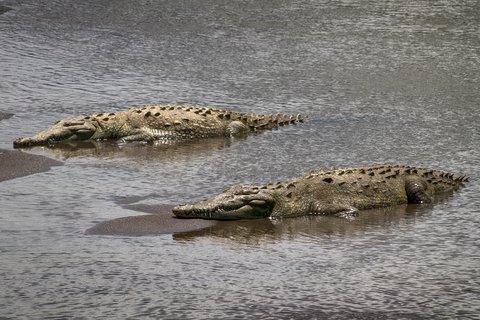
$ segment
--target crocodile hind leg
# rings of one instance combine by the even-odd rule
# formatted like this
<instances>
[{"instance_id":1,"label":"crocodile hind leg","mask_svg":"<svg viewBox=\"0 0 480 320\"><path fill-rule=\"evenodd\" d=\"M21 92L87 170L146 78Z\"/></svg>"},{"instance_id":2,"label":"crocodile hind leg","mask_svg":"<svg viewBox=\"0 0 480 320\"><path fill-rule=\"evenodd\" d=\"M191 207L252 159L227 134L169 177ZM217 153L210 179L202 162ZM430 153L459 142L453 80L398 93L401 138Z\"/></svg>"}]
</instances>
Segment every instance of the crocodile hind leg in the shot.
<instances>
[{"instance_id":1,"label":"crocodile hind leg","mask_svg":"<svg viewBox=\"0 0 480 320\"><path fill-rule=\"evenodd\" d=\"M247 135L250 130L250 128L246 125L240 121L233 121L228 125L227 130L227 134L232 137L241 137Z\"/></svg>"},{"instance_id":2,"label":"crocodile hind leg","mask_svg":"<svg viewBox=\"0 0 480 320\"><path fill-rule=\"evenodd\" d=\"M429 189L427 183L420 178L415 176L411 176L406 178L405 186L406 196L407 194L408 203L414 203L418 204L423 203L431 203L433 200L432 192Z\"/></svg>"},{"instance_id":3,"label":"crocodile hind leg","mask_svg":"<svg viewBox=\"0 0 480 320\"><path fill-rule=\"evenodd\" d=\"M359 212L359 211L357 208L353 207L347 207L347 208L334 214L334 216L348 220L353 220L358 216Z\"/></svg>"}]
</instances>

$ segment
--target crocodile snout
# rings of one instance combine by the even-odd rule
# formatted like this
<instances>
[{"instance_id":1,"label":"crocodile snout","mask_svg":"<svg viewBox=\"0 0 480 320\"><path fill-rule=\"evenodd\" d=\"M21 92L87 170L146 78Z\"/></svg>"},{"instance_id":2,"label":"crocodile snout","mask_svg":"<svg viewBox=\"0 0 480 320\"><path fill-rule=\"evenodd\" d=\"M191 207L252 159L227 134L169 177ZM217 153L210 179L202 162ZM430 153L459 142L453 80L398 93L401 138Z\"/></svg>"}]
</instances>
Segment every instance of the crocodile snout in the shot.
<instances>
[{"instance_id":1,"label":"crocodile snout","mask_svg":"<svg viewBox=\"0 0 480 320\"><path fill-rule=\"evenodd\" d=\"M34 143L31 138L24 137L20 137L20 138L15 139L13 143L13 147L15 148L26 147L34 145Z\"/></svg>"}]
</instances>

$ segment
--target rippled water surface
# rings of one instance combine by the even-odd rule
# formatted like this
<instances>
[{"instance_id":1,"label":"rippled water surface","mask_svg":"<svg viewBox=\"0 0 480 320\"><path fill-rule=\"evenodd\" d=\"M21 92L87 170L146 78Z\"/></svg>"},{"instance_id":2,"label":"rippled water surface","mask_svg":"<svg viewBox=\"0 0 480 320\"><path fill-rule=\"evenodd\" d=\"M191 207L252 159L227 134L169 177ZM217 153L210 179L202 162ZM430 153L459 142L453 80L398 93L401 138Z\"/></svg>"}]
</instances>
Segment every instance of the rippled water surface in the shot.
<instances>
[{"instance_id":1,"label":"rippled water surface","mask_svg":"<svg viewBox=\"0 0 480 320\"><path fill-rule=\"evenodd\" d=\"M0 3L13 9L0 15L0 112L15 114L0 122L0 148L11 149L14 138L33 134L63 117L102 111L119 111L136 104L170 102L210 105L244 112L308 114L311 121L235 141L219 140L173 147L137 144L123 145L96 144L89 148L37 149L25 151L65 161L47 172L0 182L0 316L35 319L150 318L179 319L480 319L480 216L479 185L480 145L480 4L477 0L429 1L174 1L83 1L7 0ZM204 199L235 183L278 181L322 167L353 165L392 162L437 168L471 176L471 182L459 192L432 206L407 206L363 213L357 220L349 221L327 217L223 223L200 231L142 237L85 235L84 231L99 222L142 213L124 205L127 198L132 205L176 204Z\"/></svg>"}]
</instances>

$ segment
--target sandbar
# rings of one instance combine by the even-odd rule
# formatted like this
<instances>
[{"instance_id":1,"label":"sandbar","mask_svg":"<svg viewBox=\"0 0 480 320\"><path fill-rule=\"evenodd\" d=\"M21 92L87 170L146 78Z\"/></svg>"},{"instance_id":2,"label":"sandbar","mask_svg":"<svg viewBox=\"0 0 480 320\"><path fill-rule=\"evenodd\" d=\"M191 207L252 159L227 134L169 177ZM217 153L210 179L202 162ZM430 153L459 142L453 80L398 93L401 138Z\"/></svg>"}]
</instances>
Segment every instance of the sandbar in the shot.
<instances>
[{"instance_id":1,"label":"sandbar","mask_svg":"<svg viewBox=\"0 0 480 320\"><path fill-rule=\"evenodd\" d=\"M0 14L2 14L6 12L11 10L11 8L1 5L0 6Z\"/></svg>"},{"instance_id":2,"label":"sandbar","mask_svg":"<svg viewBox=\"0 0 480 320\"><path fill-rule=\"evenodd\" d=\"M142 212L153 213L155 214L122 217L101 222L84 232L88 235L105 235L128 236L142 236L168 234L181 233L195 231L214 226L217 222L212 220L192 219L183 219L175 218L171 212L172 205L145 205L140 204L136 205L129 205L128 208Z\"/></svg>"},{"instance_id":3,"label":"sandbar","mask_svg":"<svg viewBox=\"0 0 480 320\"><path fill-rule=\"evenodd\" d=\"M0 120L8 119L12 117L14 115L10 113L8 113L0 112Z\"/></svg>"},{"instance_id":4,"label":"sandbar","mask_svg":"<svg viewBox=\"0 0 480 320\"><path fill-rule=\"evenodd\" d=\"M0 149L0 182L41 172L48 171L53 166L59 166L64 164L62 162L43 156L30 154L16 150L10 150Z\"/></svg>"}]
</instances>

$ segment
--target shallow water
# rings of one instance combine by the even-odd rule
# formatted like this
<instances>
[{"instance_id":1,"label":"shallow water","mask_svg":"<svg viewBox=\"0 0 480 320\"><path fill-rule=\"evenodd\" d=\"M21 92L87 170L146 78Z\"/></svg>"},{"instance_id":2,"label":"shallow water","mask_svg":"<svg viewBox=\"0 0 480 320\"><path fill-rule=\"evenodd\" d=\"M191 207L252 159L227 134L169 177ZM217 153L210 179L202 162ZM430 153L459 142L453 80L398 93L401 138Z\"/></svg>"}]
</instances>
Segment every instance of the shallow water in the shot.
<instances>
[{"instance_id":1,"label":"shallow water","mask_svg":"<svg viewBox=\"0 0 480 320\"><path fill-rule=\"evenodd\" d=\"M480 7L477 1L296 1L199 1L192 3L173 1L152 2L148 1L44 1L23 0L1 2L14 9L0 15L0 112L16 114L1 122L0 148L11 149L14 138L34 134L63 117L100 111L116 111L144 103L174 102L216 106L244 112L309 114L311 121L235 141L213 141L170 148L140 144L95 146L88 148L27 150L66 162L45 172L0 183L0 248L1 316L24 318L133 318L146 317L172 319L254 318L275 319L478 319L480 314L480 237L479 230L480 100ZM85 230L102 221L142 213L124 205L122 198L137 199L136 205L174 204L200 200L236 183L278 181L321 167L347 166L387 162L433 167L471 176L471 182L458 193L430 207L401 207L366 213L353 222L325 217L226 223L196 232L143 237L84 235Z\"/></svg>"}]
</instances>

